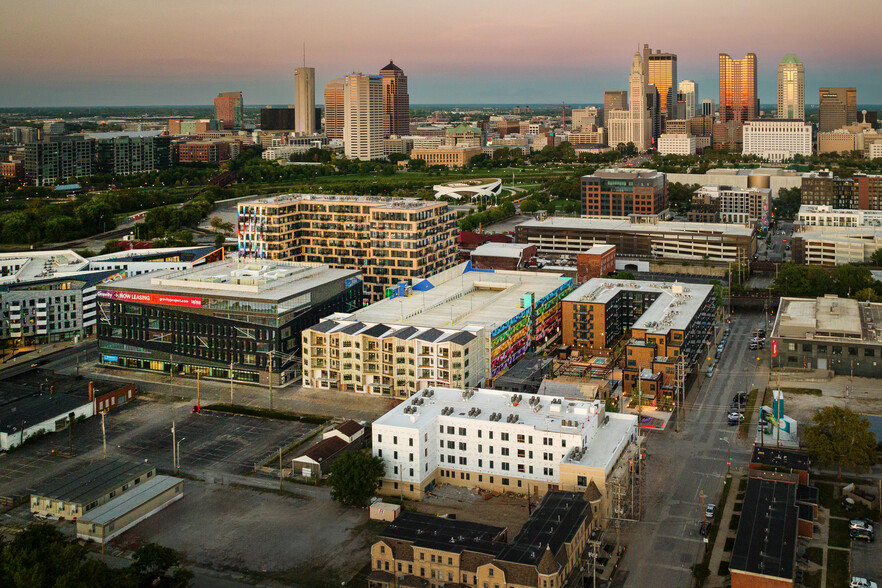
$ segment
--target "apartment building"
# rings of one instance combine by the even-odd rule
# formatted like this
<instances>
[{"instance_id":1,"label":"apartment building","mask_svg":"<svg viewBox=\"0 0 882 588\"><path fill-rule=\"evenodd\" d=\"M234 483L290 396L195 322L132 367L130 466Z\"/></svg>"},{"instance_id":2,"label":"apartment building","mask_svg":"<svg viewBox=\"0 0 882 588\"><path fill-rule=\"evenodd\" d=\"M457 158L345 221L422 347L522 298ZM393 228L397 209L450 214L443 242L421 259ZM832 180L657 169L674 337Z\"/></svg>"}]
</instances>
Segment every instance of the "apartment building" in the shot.
<instances>
[{"instance_id":1,"label":"apartment building","mask_svg":"<svg viewBox=\"0 0 882 588\"><path fill-rule=\"evenodd\" d=\"M719 216L720 222L735 224L754 224L758 230L768 230L771 219L771 190L767 188L736 188L729 186L719 186L710 185L702 187L693 194L693 203L711 207Z\"/></svg>"},{"instance_id":2,"label":"apartment building","mask_svg":"<svg viewBox=\"0 0 882 588\"><path fill-rule=\"evenodd\" d=\"M171 165L171 152L169 135L163 136L161 131L143 131L141 132L122 132L88 133L87 136L96 142L95 152L96 156L95 169L96 173L107 173L125 175L168 169Z\"/></svg>"},{"instance_id":3,"label":"apartment building","mask_svg":"<svg viewBox=\"0 0 882 588\"><path fill-rule=\"evenodd\" d=\"M742 154L747 155L756 155L768 161L775 162L787 161L795 155L812 156L812 126L800 120L773 119L775 120L757 120L745 122L743 128L743 145Z\"/></svg>"},{"instance_id":4,"label":"apartment building","mask_svg":"<svg viewBox=\"0 0 882 588\"><path fill-rule=\"evenodd\" d=\"M383 79L377 75L365 75L358 72L343 77L343 96L344 118L343 134L346 157L350 159L371 160L385 157L383 150Z\"/></svg>"},{"instance_id":5,"label":"apartment building","mask_svg":"<svg viewBox=\"0 0 882 588\"><path fill-rule=\"evenodd\" d=\"M801 203L805 205L816 205L827 206L837 209L857 209L857 204L853 178L844 178L835 176L828 171L805 173L802 178L801 195Z\"/></svg>"},{"instance_id":6,"label":"apartment building","mask_svg":"<svg viewBox=\"0 0 882 588\"><path fill-rule=\"evenodd\" d=\"M804 227L882 227L882 210L876 209L872 210L836 209L829 206L819 205L808 205L804 204L800 206L796 220Z\"/></svg>"},{"instance_id":7,"label":"apartment building","mask_svg":"<svg viewBox=\"0 0 882 588\"><path fill-rule=\"evenodd\" d=\"M326 263L332 267L360 270L363 274L365 296L375 300L386 296L386 289L402 281L415 280L444 270L454 265L456 252L454 233L456 229L455 216L446 202L428 202L414 199L327 195L289 194L238 203L238 253L244 259L288 260Z\"/></svg>"},{"instance_id":8,"label":"apartment building","mask_svg":"<svg viewBox=\"0 0 882 588\"><path fill-rule=\"evenodd\" d=\"M540 255L573 257L595 245L608 244L616 246L617 256L625 257L703 260L714 262L730 262L752 257L756 250L756 231L753 227L718 223L666 222L651 218L652 222L640 222L634 219L623 220L554 217L541 221L526 221L516 227L517 242L535 244Z\"/></svg>"},{"instance_id":9,"label":"apartment building","mask_svg":"<svg viewBox=\"0 0 882 588\"><path fill-rule=\"evenodd\" d=\"M596 278L588 281L566 297L563 302L563 343L590 354L609 355L619 341L627 337L626 365L622 376L625 392L632 392L639 380L650 380L643 390L644 394L662 398L666 393L672 398L676 375L676 364L683 357L687 373L696 368L712 331L714 318L715 300L712 285L616 280L605 278Z\"/></svg>"},{"instance_id":10,"label":"apartment building","mask_svg":"<svg viewBox=\"0 0 882 588\"><path fill-rule=\"evenodd\" d=\"M581 177L582 199L582 217L623 218L634 214L641 215L658 215L667 208L667 184L665 174L654 170L638 168L611 168L597 170L594 174Z\"/></svg>"},{"instance_id":11,"label":"apartment building","mask_svg":"<svg viewBox=\"0 0 882 588\"><path fill-rule=\"evenodd\" d=\"M28 182L38 186L51 186L60 181L72 178L91 176L94 172L95 141L82 135L69 135L67 136L48 136L41 140L25 144L25 174Z\"/></svg>"},{"instance_id":12,"label":"apartment building","mask_svg":"<svg viewBox=\"0 0 882 588\"><path fill-rule=\"evenodd\" d=\"M372 424L372 450L374 455L383 458L386 470L377 493L421 500L436 484L443 484L526 495L541 495L558 490L584 492L591 488L599 494L600 503L595 515L603 527L612 515L612 496L607 483L636 438L636 415L606 412L603 401L576 401L543 394L523 395L499 390L434 387L425 390L395 407Z\"/></svg>"},{"instance_id":13,"label":"apartment building","mask_svg":"<svg viewBox=\"0 0 882 588\"><path fill-rule=\"evenodd\" d=\"M429 386L476 386L491 382L510 367L528 351L549 344L560 332L560 301L572 288L572 280L558 274L514 271L472 271L467 263L408 286L400 285L391 297L352 313L333 314L303 333L303 382L305 386L405 397Z\"/></svg>"},{"instance_id":14,"label":"apartment building","mask_svg":"<svg viewBox=\"0 0 882 588\"><path fill-rule=\"evenodd\" d=\"M511 542L506 543L507 529L405 511L381 533L371 549L371 573L367 576L372 588L391 588L433 585L478 587L496 585L530 588L563 588L568 577L579 566L591 532L599 524L591 509L598 507L596 495L591 492L548 492Z\"/></svg>"}]
</instances>

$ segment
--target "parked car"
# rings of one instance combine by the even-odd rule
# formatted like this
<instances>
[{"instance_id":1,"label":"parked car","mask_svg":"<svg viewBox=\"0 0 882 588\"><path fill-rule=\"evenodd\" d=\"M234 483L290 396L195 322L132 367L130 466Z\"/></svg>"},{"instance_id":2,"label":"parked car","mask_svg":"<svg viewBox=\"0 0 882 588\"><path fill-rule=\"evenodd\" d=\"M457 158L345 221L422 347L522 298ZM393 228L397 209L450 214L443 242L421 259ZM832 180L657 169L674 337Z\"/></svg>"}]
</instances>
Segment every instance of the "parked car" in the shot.
<instances>
[{"instance_id":1,"label":"parked car","mask_svg":"<svg viewBox=\"0 0 882 588\"><path fill-rule=\"evenodd\" d=\"M715 515L716 509L716 505L714 504L707 504L705 510L705 517L708 519L713 519Z\"/></svg>"},{"instance_id":2,"label":"parked car","mask_svg":"<svg viewBox=\"0 0 882 588\"><path fill-rule=\"evenodd\" d=\"M864 518L857 518L851 520L849 526L849 530L855 530L859 529L874 532L873 522L871 520Z\"/></svg>"},{"instance_id":3,"label":"parked car","mask_svg":"<svg viewBox=\"0 0 882 588\"><path fill-rule=\"evenodd\" d=\"M877 583L869 580L865 578L855 576L851 578L851 581L848 588L877 588Z\"/></svg>"},{"instance_id":4,"label":"parked car","mask_svg":"<svg viewBox=\"0 0 882 588\"><path fill-rule=\"evenodd\" d=\"M734 395L732 400L733 404L743 404L747 402L749 396L748 393L741 392Z\"/></svg>"},{"instance_id":5,"label":"parked car","mask_svg":"<svg viewBox=\"0 0 882 588\"><path fill-rule=\"evenodd\" d=\"M709 366L706 372L706 376L708 377L712 377L714 372L714 366Z\"/></svg>"},{"instance_id":6,"label":"parked car","mask_svg":"<svg viewBox=\"0 0 882 588\"><path fill-rule=\"evenodd\" d=\"M849 532L851 540L861 540L869 542L874 542L875 539L874 532L864 529L853 529Z\"/></svg>"},{"instance_id":7,"label":"parked car","mask_svg":"<svg viewBox=\"0 0 882 588\"><path fill-rule=\"evenodd\" d=\"M709 537L711 527L711 523L707 521L702 521L699 526L699 532L701 536L705 537Z\"/></svg>"}]
</instances>

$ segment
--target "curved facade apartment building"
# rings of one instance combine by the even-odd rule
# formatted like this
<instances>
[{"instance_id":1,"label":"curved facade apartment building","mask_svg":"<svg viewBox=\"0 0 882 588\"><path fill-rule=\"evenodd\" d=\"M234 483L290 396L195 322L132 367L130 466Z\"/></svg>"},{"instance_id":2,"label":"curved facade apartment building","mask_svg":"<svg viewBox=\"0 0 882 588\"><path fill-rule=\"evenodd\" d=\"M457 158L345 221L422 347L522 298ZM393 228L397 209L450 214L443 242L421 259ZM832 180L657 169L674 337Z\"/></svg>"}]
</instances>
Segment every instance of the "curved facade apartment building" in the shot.
<instances>
[{"instance_id":1,"label":"curved facade apartment building","mask_svg":"<svg viewBox=\"0 0 882 588\"><path fill-rule=\"evenodd\" d=\"M387 290L400 282L416 280L448 269L456 264L455 215L445 202L428 202L415 199L328 195L290 194L238 203L238 250L240 258L252 260L288 260L324 263L336 268L360 270L364 277L364 294L372 300L379 300L387 295Z\"/></svg>"}]
</instances>

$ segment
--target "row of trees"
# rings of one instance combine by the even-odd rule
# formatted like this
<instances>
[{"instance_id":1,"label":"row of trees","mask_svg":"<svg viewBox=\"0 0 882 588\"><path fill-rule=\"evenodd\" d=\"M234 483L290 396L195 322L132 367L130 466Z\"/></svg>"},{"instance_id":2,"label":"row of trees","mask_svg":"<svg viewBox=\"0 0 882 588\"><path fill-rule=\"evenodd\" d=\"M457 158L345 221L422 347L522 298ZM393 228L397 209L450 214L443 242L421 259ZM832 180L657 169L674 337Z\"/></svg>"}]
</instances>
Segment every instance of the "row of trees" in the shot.
<instances>
[{"instance_id":1,"label":"row of trees","mask_svg":"<svg viewBox=\"0 0 882 588\"><path fill-rule=\"evenodd\" d=\"M847 264L838 266L830 270L817 266L804 266L789 262L781 265L773 282L772 289L777 293L784 296L805 297L819 297L830 294L862 300L878 300L882 292L882 283L874 279L868 267Z\"/></svg>"},{"instance_id":2,"label":"row of trees","mask_svg":"<svg viewBox=\"0 0 882 588\"><path fill-rule=\"evenodd\" d=\"M28 526L9 543L0 542L0 586L7 588L44 588L55 587L78 588L123 588L158 585L180 588L188 585L193 577L192 573L183 567L179 554L172 549L154 544L146 544L134 552L132 564L127 568L113 569L97 559L87 557L87 548L65 538L59 530L46 523Z\"/></svg>"},{"instance_id":3,"label":"row of trees","mask_svg":"<svg viewBox=\"0 0 882 588\"><path fill-rule=\"evenodd\" d=\"M513 216L516 211L514 204L508 199L504 199L495 207L467 215L458 220L460 230L465 231L474 231L480 226L486 226Z\"/></svg>"}]
</instances>

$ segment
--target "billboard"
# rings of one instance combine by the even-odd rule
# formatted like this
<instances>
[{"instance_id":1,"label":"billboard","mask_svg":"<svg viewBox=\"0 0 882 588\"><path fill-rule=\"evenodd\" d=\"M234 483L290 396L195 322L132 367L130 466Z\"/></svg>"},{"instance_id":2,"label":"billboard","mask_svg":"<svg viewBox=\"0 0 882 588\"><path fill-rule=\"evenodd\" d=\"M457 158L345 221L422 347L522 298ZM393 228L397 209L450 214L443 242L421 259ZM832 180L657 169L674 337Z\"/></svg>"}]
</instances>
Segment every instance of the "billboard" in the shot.
<instances>
[{"instance_id":1,"label":"billboard","mask_svg":"<svg viewBox=\"0 0 882 588\"><path fill-rule=\"evenodd\" d=\"M130 302L198 308L202 308L202 299L197 297L181 296L175 296L171 295L139 292L99 290L98 297L119 301Z\"/></svg>"}]
</instances>

